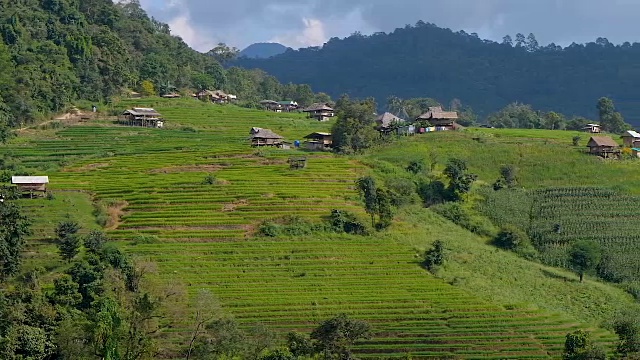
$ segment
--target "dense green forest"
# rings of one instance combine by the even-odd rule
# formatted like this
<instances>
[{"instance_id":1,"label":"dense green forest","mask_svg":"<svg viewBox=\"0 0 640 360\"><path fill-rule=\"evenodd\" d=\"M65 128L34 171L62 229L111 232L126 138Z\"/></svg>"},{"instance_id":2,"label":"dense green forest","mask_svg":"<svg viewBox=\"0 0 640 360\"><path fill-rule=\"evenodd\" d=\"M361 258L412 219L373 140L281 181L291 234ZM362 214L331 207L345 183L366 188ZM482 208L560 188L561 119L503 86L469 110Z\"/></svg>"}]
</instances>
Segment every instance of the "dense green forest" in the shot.
<instances>
[{"instance_id":1,"label":"dense green forest","mask_svg":"<svg viewBox=\"0 0 640 360\"><path fill-rule=\"evenodd\" d=\"M552 44L542 47L531 33L528 37L518 33L515 40L506 35L502 43L481 39L477 35L440 28L432 24L420 22L415 25L397 29L391 33L378 33L368 36L357 33L345 39L332 38L324 46L288 51L284 54L268 59L239 59L237 64L247 68L260 68L275 76L281 81L306 83L335 97L345 93L355 97L374 96L381 105L391 96L405 98L430 97L446 104L453 99L458 99L484 116L514 102L530 104L537 109L594 118L597 114L593 101L603 96L611 98L627 118L634 119L640 112L640 103L636 99L636 85L640 79L640 43L615 45L603 38L589 44L573 44L565 48Z\"/></svg>"},{"instance_id":2,"label":"dense green forest","mask_svg":"<svg viewBox=\"0 0 640 360\"><path fill-rule=\"evenodd\" d=\"M14 126L32 121L49 113L62 111L75 100L80 99L95 102L108 102L113 96L126 95L127 91L139 91L151 94L182 91L186 94L199 89L221 89L234 94L247 103L257 102L263 98L287 98L306 104L314 101L314 94L308 85L282 85L274 78L261 71L248 71L238 68L224 69L222 64L237 51L221 44L205 54L195 51L178 37L172 36L168 25L149 17L137 0L115 3L110 0L0 0L0 68L0 120Z\"/></svg>"}]
</instances>

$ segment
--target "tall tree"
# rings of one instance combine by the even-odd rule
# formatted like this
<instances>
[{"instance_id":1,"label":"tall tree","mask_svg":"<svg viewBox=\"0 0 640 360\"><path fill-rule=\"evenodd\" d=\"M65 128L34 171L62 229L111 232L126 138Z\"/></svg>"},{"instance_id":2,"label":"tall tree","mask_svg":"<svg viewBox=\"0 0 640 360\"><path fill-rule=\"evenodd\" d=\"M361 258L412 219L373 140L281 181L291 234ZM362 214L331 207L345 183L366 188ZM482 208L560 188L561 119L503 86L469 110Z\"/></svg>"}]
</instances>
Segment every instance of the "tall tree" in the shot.
<instances>
[{"instance_id":1,"label":"tall tree","mask_svg":"<svg viewBox=\"0 0 640 360\"><path fill-rule=\"evenodd\" d=\"M81 229L77 222L70 220L66 220L59 223L55 230L56 234L56 240L61 257L70 262L80 251L81 240L77 233Z\"/></svg>"},{"instance_id":2,"label":"tall tree","mask_svg":"<svg viewBox=\"0 0 640 360\"><path fill-rule=\"evenodd\" d=\"M19 271L22 260L22 252L25 242L25 238L30 232L30 222L26 216L22 214L21 209L15 204L4 199L0 204L0 279L14 275Z\"/></svg>"},{"instance_id":3,"label":"tall tree","mask_svg":"<svg viewBox=\"0 0 640 360\"><path fill-rule=\"evenodd\" d=\"M600 246L596 243L592 241L581 241L574 244L569 251L569 263L572 269L579 274L580 282L582 282L585 274L594 270L600 262L602 254Z\"/></svg>"},{"instance_id":4,"label":"tall tree","mask_svg":"<svg viewBox=\"0 0 640 360\"><path fill-rule=\"evenodd\" d=\"M601 126L604 131L615 133L621 133L628 129L629 125L625 123L624 119L620 113L616 111L615 105L611 99L606 97L600 98L596 107L597 107Z\"/></svg>"},{"instance_id":5,"label":"tall tree","mask_svg":"<svg viewBox=\"0 0 640 360\"><path fill-rule=\"evenodd\" d=\"M379 140L379 135L374 128L374 116L376 105L372 98L362 101L353 101L344 95L336 104L337 115L338 119L332 129L334 147L337 151L347 153L359 153L373 146Z\"/></svg>"},{"instance_id":6,"label":"tall tree","mask_svg":"<svg viewBox=\"0 0 640 360\"><path fill-rule=\"evenodd\" d=\"M473 184L477 178L477 175L469 173L467 166L465 161L457 158L451 158L447 164L443 172L443 173L449 180L449 186L448 190L450 199L456 201L462 200L464 194L468 193L470 191Z\"/></svg>"},{"instance_id":7,"label":"tall tree","mask_svg":"<svg viewBox=\"0 0 640 360\"><path fill-rule=\"evenodd\" d=\"M363 198L365 206L365 210L371 217L372 226L375 226L375 216L378 211L378 200L376 183L374 178L370 176L368 176L358 179L357 184L359 190Z\"/></svg>"},{"instance_id":8,"label":"tall tree","mask_svg":"<svg viewBox=\"0 0 640 360\"><path fill-rule=\"evenodd\" d=\"M318 342L320 351L321 351L325 360L342 359L352 359L351 350L352 345L358 340L370 337L371 328L369 324L364 321L350 319L346 314L342 314L323 322L311 333L311 338Z\"/></svg>"}]
</instances>

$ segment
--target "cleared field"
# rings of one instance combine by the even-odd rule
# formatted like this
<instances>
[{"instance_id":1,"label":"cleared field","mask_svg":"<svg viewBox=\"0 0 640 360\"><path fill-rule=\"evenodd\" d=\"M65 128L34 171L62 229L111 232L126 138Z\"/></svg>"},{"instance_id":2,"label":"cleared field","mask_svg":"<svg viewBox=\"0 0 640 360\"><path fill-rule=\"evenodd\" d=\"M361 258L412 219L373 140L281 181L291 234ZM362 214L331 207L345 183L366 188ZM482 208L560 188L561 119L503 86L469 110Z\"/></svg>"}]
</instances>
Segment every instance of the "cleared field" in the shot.
<instances>
[{"instance_id":1,"label":"cleared field","mask_svg":"<svg viewBox=\"0 0 640 360\"><path fill-rule=\"evenodd\" d=\"M397 236L352 237L325 234L312 237L267 239L252 237L255 227L266 219L286 215L297 215L318 221L334 208L362 212L353 182L368 169L353 159L321 153L250 149L247 139L250 126L269 128L294 141L311 132L327 130L331 124L318 123L297 114L281 114L204 104L194 100L144 100L122 106L153 106L167 117L169 128L163 130L119 127L106 120L19 139L10 145L10 151L28 166L49 174L55 194L70 190L88 192L105 204L120 202L127 205L109 210L119 216L108 233L132 255L157 262L161 281L184 283L192 294L202 288L210 289L244 326L259 322L281 331L310 329L316 322L343 312L372 323L376 336L356 346L361 356L375 358L410 355L421 358L453 356L467 358L551 358L561 353L565 334L573 329L591 327L552 312L525 307L497 305L431 276L419 267L414 241L425 247L432 238L402 238L404 224L396 226ZM306 170L290 170L286 160L293 154L309 156ZM135 245L129 240L141 234L158 236L158 243ZM594 333L599 342L608 343L614 338L603 330ZM185 324L173 330L176 341L190 329ZM45 229L36 236L43 247L50 247ZM441 219L428 219L434 228L452 226ZM214 185L202 183L209 173L217 179ZM51 203L51 210L62 211L63 206ZM414 237L428 228L414 227ZM46 208L47 200L36 200ZM456 236L468 236L464 233L450 232ZM419 140L410 140L413 147Z\"/></svg>"}]
</instances>

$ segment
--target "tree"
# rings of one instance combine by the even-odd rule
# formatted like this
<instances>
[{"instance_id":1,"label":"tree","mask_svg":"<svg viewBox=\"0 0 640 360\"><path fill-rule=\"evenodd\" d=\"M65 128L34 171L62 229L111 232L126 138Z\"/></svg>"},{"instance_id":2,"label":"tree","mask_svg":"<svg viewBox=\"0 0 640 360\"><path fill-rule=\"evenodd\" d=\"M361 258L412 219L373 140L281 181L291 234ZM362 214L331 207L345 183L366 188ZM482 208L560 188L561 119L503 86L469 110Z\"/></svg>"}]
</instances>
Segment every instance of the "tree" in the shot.
<instances>
[{"instance_id":1,"label":"tree","mask_svg":"<svg viewBox=\"0 0 640 360\"><path fill-rule=\"evenodd\" d=\"M192 306L194 327L193 330L188 347L186 356L186 360L190 359L193 352L196 341L205 329L206 324L221 316L222 309L217 299L208 290L200 290L195 300L193 308Z\"/></svg>"},{"instance_id":2,"label":"tree","mask_svg":"<svg viewBox=\"0 0 640 360\"><path fill-rule=\"evenodd\" d=\"M522 47L526 45L526 40L525 36L521 33L517 33L519 34L516 34L516 47Z\"/></svg>"},{"instance_id":3,"label":"tree","mask_svg":"<svg viewBox=\"0 0 640 360\"><path fill-rule=\"evenodd\" d=\"M66 220L59 223L55 230L56 236L56 240L61 257L69 262L79 253L81 242L77 233L81 228L77 222L70 220Z\"/></svg>"},{"instance_id":4,"label":"tree","mask_svg":"<svg viewBox=\"0 0 640 360\"><path fill-rule=\"evenodd\" d=\"M569 251L568 255L569 257L569 263L572 269L578 273L580 278L580 282L583 282L584 274L595 270L600 262L602 254L600 246L596 243L592 241L579 241L574 244Z\"/></svg>"},{"instance_id":5,"label":"tree","mask_svg":"<svg viewBox=\"0 0 640 360\"><path fill-rule=\"evenodd\" d=\"M222 64L226 64L231 61L238 57L240 50L234 47L230 47L224 43L220 43L208 52L207 51L207 55L211 56L215 59Z\"/></svg>"},{"instance_id":6,"label":"tree","mask_svg":"<svg viewBox=\"0 0 640 360\"><path fill-rule=\"evenodd\" d=\"M545 114L542 120L543 127L546 129L555 130L560 130L564 127L565 121L564 116L558 113L552 111Z\"/></svg>"},{"instance_id":7,"label":"tree","mask_svg":"<svg viewBox=\"0 0 640 360\"><path fill-rule=\"evenodd\" d=\"M85 237L84 241L84 245L87 251L96 255L100 255L103 251L106 244L109 240L107 236L103 231L93 230Z\"/></svg>"},{"instance_id":8,"label":"tree","mask_svg":"<svg viewBox=\"0 0 640 360\"><path fill-rule=\"evenodd\" d=\"M603 131L620 134L631 127L625 123L624 119L620 113L616 111L614 104L612 100L606 97L603 97L599 99L597 106L600 122Z\"/></svg>"},{"instance_id":9,"label":"tree","mask_svg":"<svg viewBox=\"0 0 640 360\"><path fill-rule=\"evenodd\" d=\"M389 190L378 188L376 191L376 197L377 205L376 203L377 213L379 217L378 229L381 230L386 228L390 226L393 220L394 215L394 211L392 203L392 195Z\"/></svg>"},{"instance_id":10,"label":"tree","mask_svg":"<svg viewBox=\"0 0 640 360\"><path fill-rule=\"evenodd\" d=\"M616 317L614 321L613 328L619 338L619 342L616 349L617 354L625 358L630 355L640 353L640 324L637 312L625 311Z\"/></svg>"},{"instance_id":11,"label":"tree","mask_svg":"<svg viewBox=\"0 0 640 360\"><path fill-rule=\"evenodd\" d=\"M350 348L357 340L369 338L371 329L370 325L365 321L349 319L346 314L342 314L322 322L311 334L311 338L318 342L318 348L323 354L325 360L334 359L351 359L352 357Z\"/></svg>"},{"instance_id":12,"label":"tree","mask_svg":"<svg viewBox=\"0 0 640 360\"><path fill-rule=\"evenodd\" d=\"M506 35L503 37L502 44L504 45L513 46L513 40L511 36L510 35Z\"/></svg>"},{"instance_id":13,"label":"tree","mask_svg":"<svg viewBox=\"0 0 640 360\"><path fill-rule=\"evenodd\" d=\"M156 92L154 84L149 80L144 80L141 84L141 91L144 96L151 96L156 95Z\"/></svg>"},{"instance_id":14,"label":"tree","mask_svg":"<svg viewBox=\"0 0 640 360\"><path fill-rule=\"evenodd\" d=\"M363 197L365 206L365 210L371 217L372 226L375 226L375 216L378 210L378 201L376 184L374 178L370 176L368 176L358 179L357 184L360 193Z\"/></svg>"},{"instance_id":15,"label":"tree","mask_svg":"<svg viewBox=\"0 0 640 360\"><path fill-rule=\"evenodd\" d=\"M27 217L23 215L20 208L13 203L6 200L0 203L0 279L14 275L19 271L22 260L21 254L25 243L25 237L31 233L30 228L31 224Z\"/></svg>"},{"instance_id":16,"label":"tree","mask_svg":"<svg viewBox=\"0 0 640 360\"><path fill-rule=\"evenodd\" d=\"M538 50L539 48L539 44L534 34L532 33L530 33L527 38L526 45L526 47L527 51L532 52L534 52Z\"/></svg>"},{"instance_id":17,"label":"tree","mask_svg":"<svg viewBox=\"0 0 640 360\"><path fill-rule=\"evenodd\" d=\"M333 139L333 146L337 151L347 153L359 153L373 146L379 140L379 135L374 128L374 116L376 105L372 98L362 101L351 101L347 96L343 96L336 104L337 120L332 129Z\"/></svg>"},{"instance_id":18,"label":"tree","mask_svg":"<svg viewBox=\"0 0 640 360\"><path fill-rule=\"evenodd\" d=\"M563 354L563 360L606 360L606 354L603 349L593 344L589 333L581 330L576 331L568 334L566 336L565 346Z\"/></svg>"},{"instance_id":19,"label":"tree","mask_svg":"<svg viewBox=\"0 0 640 360\"><path fill-rule=\"evenodd\" d=\"M54 280L54 290L50 297L53 302L59 305L66 306L74 307L79 304L82 300L82 295L78 291L80 286L74 281L70 275L65 274L60 277Z\"/></svg>"},{"instance_id":20,"label":"tree","mask_svg":"<svg viewBox=\"0 0 640 360\"><path fill-rule=\"evenodd\" d=\"M454 201L458 201L462 199L463 195L469 192L473 184L477 178L477 175L469 173L468 174L466 162L460 159L452 158L447 164L443 172L445 176L449 179L449 186L448 190L450 199Z\"/></svg>"},{"instance_id":21,"label":"tree","mask_svg":"<svg viewBox=\"0 0 640 360\"><path fill-rule=\"evenodd\" d=\"M518 168L514 165L508 164L510 165L503 165L500 169L500 178L495 182L493 186L494 190L499 190L506 187L511 188L517 185L517 178Z\"/></svg>"},{"instance_id":22,"label":"tree","mask_svg":"<svg viewBox=\"0 0 640 360\"><path fill-rule=\"evenodd\" d=\"M425 252L424 257L422 264L429 272L435 273L439 267L443 265L445 261L444 247L444 243L440 240L436 240L431 248Z\"/></svg>"},{"instance_id":23,"label":"tree","mask_svg":"<svg viewBox=\"0 0 640 360\"><path fill-rule=\"evenodd\" d=\"M528 236L521 230L513 226L505 226L496 236L493 240L493 244L503 249L507 250L516 251L524 248L530 246L530 241Z\"/></svg>"}]
</instances>

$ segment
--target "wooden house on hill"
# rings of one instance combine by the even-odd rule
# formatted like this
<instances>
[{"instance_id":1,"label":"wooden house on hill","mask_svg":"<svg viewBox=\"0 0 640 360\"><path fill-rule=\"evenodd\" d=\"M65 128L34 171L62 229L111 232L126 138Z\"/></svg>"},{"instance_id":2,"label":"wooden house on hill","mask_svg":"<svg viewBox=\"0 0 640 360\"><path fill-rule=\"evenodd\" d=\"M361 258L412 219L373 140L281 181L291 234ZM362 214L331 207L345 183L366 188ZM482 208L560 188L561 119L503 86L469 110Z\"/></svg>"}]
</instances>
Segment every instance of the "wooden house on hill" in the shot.
<instances>
[{"instance_id":1,"label":"wooden house on hill","mask_svg":"<svg viewBox=\"0 0 640 360\"><path fill-rule=\"evenodd\" d=\"M598 124L591 123L586 125L583 127L583 131L588 133L597 134L601 133L601 126Z\"/></svg>"},{"instance_id":2,"label":"wooden house on hill","mask_svg":"<svg viewBox=\"0 0 640 360\"><path fill-rule=\"evenodd\" d=\"M394 127L397 125L404 125L405 122L406 121L388 112L386 112L379 116L376 120L376 125L377 123L376 129L383 133L389 133L395 130Z\"/></svg>"},{"instance_id":3,"label":"wooden house on hill","mask_svg":"<svg viewBox=\"0 0 640 360\"><path fill-rule=\"evenodd\" d=\"M197 98L204 101L209 101L220 104L225 104L237 100L237 95L228 94L221 90L217 90L213 91L209 90L203 90L196 94Z\"/></svg>"},{"instance_id":4,"label":"wooden house on hill","mask_svg":"<svg viewBox=\"0 0 640 360\"><path fill-rule=\"evenodd\" d=\"M430 107L428 111L417 118L416 121L427 121L439 131L446 130L456 130L457 125L456 120L458 119L458 115L456 111L445 111L439 106L435 107Z\"/></svg>"},{"instance_id":5,"label":"wooden house on hill","mask_svg":"<svg viewBox=\"0 0 640 360\"><path fill-rule=\"evenodd\" d=\"M621 151L619 145L615 140L610 137L606 136L592 136L587 145L589 148L591 154L600 156L604 158L608 158L620 155Z\"/></svg>"},{"instance_id":6,"label":"wooden house on hill","mask_svg":"<svg viewBox=\"0 0 640 360\"><path fill-rule=\"evenodd\" d=\"M133 126L160 128L164 128L164 120L162 119L162 115L152 108L135 108L128 110L124 111L118 118L118 122L123 125Z\"/></svg>"},{"instance_id":7,"label":"wooden house on hill","mask_svg":"<svg viewBox=\"0 0 640 360\"><path fill-rule=\"evenodd\" d=\"M264 110L272 111L277 112L282 112L282 107L277 101L271 100L263 100L259 102L261 103L260 104Z\"/></svg>"},{"instance_id":8,"label":"wooden house on hill","mask_svg":"<svg viewBox=\"0 0 640 360\"><path fill-rule=\"evenodd\" d=\"M324 132L315 132L303 137L308 140L307 143L307 148L310 150L330 150L332 147L332 134Z\"/></svg>"},{"instance_id":9,"label":"wooden house on hill","mask_svg":"<svg viewBox=\"0 0 640 360\"><path fill-rule=\"evenodd\" d=\"M294 111L298 109L299 107L298 103L294 101L281 101L277 103L281 108L283 111L288 112Z\"/></svg>"},{"instance_id":10,"label":"wooden house on hill","mask_svg":"<svg viewBox=\"0 0 640 360\"><path fill-rule=\"evenodd\" d=\"M170 94L165 94L161 96L162 98L171 99L180 98L181 96L180 94L176 93L168 93Z\"/></svg>"},{"instance_id":11,"label":"wooden house on hill","mask_svg":"<svg viewBox=\"0 0 640 360\"><path fill-rule=\"evenodd\" d=\"M303 110L303 112L307 113L309 117L315 119L319 121L327 121L331 118L335 116L334 109L327 104L313 104L313 105Z\"/></svg>"},{"instance_id":12,"label":"wooden house on hill","mask_svg":"<svg viewBox=\"0 0 640 360\"><path fill-rule=\"evenodd\" d=\"M49 182L49 176L12 176L12 184L16 185L19 191L23 193L28 193L32 198L34 194L39 194L44 195L47 190L47 185Z\"/></svg>"},{"instance_id":13,"label":"wooden house on hill","mask_svg":"<svg viewBox=\"0 0 640 360\"><path fill-rule=\"evenodd\" d=\"M635 131L627 131L622 135L623 143L624 141L624 146L632 148L640 148L640 133L639 133Z\"/></svg>"},{"instance_id":14,"label":"wooden house on hill","mask_svg":"<svg viewBox=\"0 0 640 360\"><path fill-rule=\"evenodd\" d=\"M251 129L250 134L251 143L253 147L268 146L273 146L280 147L284 146L284 137L281 136L268 129L254 127Z\"/></svg>"}]
</instances>

